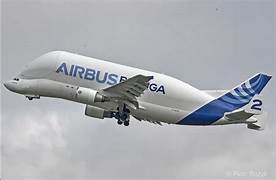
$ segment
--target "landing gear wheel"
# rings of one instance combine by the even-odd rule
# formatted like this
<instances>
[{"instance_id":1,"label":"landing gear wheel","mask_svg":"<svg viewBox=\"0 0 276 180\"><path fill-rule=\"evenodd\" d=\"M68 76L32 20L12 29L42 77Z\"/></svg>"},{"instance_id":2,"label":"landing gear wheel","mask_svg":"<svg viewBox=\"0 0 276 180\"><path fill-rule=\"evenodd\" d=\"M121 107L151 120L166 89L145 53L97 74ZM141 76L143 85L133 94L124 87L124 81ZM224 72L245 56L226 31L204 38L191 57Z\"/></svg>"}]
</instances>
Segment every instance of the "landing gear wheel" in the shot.
<instances>
[{"instance_id":1,"label":"landing gear wheel","mask_svg":"<svg viewBox=\"0 0 276 180\"><path fill-rule=\"evenodd\" d=\"M28 97L27 96L28 100L33 100L33 97Z\"/></svg>"},{"instance_id":2,"label":"landing gear wheel","mask_svg":"<svg viewBox=\"0 0 276 180\"><path fill-rule=\"evenodd\" d=\"M128 114L125 113L121 115L121 119L124 121L126 121L128 117Z\"/></svg>"},{"instance_id":3,"label":"landing gear wheel","mask_svg":"<svg viewBox=\"0 0 276 180\"><path fill-rule=\"evenodd\" d=\"M117 122L119 125L124 124L124 126L129 126L130 112L130 111L127 107L126 109L126 105L124 103L123 106L121 106L117 107L118 112L114 112L114 113L115 114L111 115L117 119Z\"/></svg>"},{"instance_id":4,"label":"landing gear wheel","mask_svg":"<svg viewBox=\"0 0 276 180\"><path fill-rule=\"evenodd\" d=\"M121 122L120 117L119 113L116 113L114 117L119 121L120 120Z\"/></svg>"},{"instance_id":5,"label":"landing gear wheel","mask_svg":"<svg viewBox=\"0 0 276 180\"><path fill-rule=\"evenodd\" d=\"M124 121L124 126L129 126L129 121Z\"/></svg>"}]
</instances>

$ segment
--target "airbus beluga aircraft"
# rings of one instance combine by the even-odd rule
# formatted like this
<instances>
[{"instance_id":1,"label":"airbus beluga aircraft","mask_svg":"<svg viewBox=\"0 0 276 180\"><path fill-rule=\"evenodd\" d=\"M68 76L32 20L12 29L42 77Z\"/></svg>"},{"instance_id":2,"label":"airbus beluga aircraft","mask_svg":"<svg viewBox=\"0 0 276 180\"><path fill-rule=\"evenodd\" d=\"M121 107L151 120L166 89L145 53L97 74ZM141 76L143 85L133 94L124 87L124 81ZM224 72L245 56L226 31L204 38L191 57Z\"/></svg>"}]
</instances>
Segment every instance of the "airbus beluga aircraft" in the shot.
<instances>
[{"instance_id":1,"label":"airbus beluga aircraft","mask_svg":"<svg viewBox=\"0 0 276 180\"><path fill-rule=\"evenodd\" d=\"M166 75L135 68L96 59L83 56L62 51L54 51L43 55L27 65L23 71L13 79L4 83L5 87L11 91L24 95L30 100L45 97L59 98L85 104L85 115L96 118L116 118L118 124L128 126L131 115L138 120L143 120L158 124L163 123L185 125L213 125L236 124L246 124L248 128L258 130L263 129L262 122L265 118L262 108L262 101L259 95L268 82L272 77L262 73L257 74L251 78L230 90L220 90L206 91L200 90L186 83L172 77Z\"/></svg>"}]
</instances>

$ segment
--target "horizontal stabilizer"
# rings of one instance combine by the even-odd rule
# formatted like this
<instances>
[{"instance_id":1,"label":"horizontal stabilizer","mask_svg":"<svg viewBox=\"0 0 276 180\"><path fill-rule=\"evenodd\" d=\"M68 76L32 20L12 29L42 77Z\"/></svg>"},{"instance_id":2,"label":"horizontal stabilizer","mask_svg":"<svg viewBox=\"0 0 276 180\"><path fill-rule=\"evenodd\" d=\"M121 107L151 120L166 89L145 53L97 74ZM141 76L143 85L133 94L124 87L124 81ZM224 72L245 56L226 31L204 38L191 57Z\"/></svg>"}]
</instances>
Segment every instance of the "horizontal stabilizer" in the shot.
<instances>
[{"instance_id":1,"label":"horizontal stabilizer","mask_svg":"<svg viewBox=\"0 0 276 180\"><path fill-rule=\"evenodd\" d=\"M254 116L255 117L257 118L257 122L253 123L249 123L247 124L247 128L255 130L264 130L265 126L265 122L267 118L267 112L263 112L262 114Z\"/></svg>"},{"instance_id":2,"label":"horizontal stabilizer","mask_svg":"<svg viewBox=\"0 0 276 180\"><path fill-rule=\"evenodd\" d=\"M261 126L257 124L253 123L249 123L251 124L247 124L247 128L249 129L258 130L263 130Z\"/></svg>"},{"instance_id":3,"label":"horizontal stabilizer","mask_svg":"<svg viewBox=\"0 0 276 180\"><path fill-rule=\"evenodd\" d=\"M225 116L228 120L233 121L241 121L246 120L253 116L255 114L245 112L245 110L241 109L228 113L225 113Z\"/></svg>"}]
</instances>

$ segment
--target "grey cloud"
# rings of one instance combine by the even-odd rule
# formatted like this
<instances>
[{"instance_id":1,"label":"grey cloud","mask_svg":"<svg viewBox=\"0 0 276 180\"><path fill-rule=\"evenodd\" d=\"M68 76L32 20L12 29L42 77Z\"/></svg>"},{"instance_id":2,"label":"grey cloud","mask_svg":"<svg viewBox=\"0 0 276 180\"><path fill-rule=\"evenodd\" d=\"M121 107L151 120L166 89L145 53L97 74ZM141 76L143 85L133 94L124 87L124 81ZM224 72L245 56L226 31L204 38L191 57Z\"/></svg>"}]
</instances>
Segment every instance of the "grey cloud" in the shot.
<instances>
[{"instance_id":1,"label":"grey cloud","mask_svg":"<svg viewBox=\"0 0 276 180\"><path fill-rule=\"evenodd\" d=\"M3 171L5 176L16 178L27 177L47 179L82 178L106 178L110 179L127 178L177 178L189 177L194 178L224 178L226 173L233 171L263 171L267 173L267 177L273 177L273 163L272 158L274 153L274 149L271 131L257 132L248 131L243 127L205 127L185 127L169 125L158 127L147 123L133 122L131 128L120 128L113 122L80 117L74 113L69 113L64 110L59 110L60 116L57 112L37 110L33 109L32 114L28 115L21 112L17 115L8 114L10 123L3 124L4 143L3 154Z\"/></svg>"}]
</instances>

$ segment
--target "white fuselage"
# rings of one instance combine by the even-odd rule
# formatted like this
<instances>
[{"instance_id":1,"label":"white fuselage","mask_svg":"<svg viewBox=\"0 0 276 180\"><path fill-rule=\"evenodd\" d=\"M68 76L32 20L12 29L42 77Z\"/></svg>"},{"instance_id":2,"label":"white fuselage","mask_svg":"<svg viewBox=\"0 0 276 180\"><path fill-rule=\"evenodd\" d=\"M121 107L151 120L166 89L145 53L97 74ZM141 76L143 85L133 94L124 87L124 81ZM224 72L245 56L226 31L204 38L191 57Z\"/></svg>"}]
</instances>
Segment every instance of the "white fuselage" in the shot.
<instances>
[{"instance_id":1,"label":"white fuselage","mask_svg":"<svg viewBox=\"0 0 276 180\"><path fill-rule=\"evenodd\" d=\"M166 75L148 71L100 60L79 55L61 51L54 51L46 54L38 58L27 66L18 76L21 80L12 82L15 86L16 83L18 87L14 88L10 84L10 89L16 92L26 95L54 97L85 103L75 99L74 94L79 86L80 87L96 90L100 90L116 84L120 82L136 75L141 74L155 77L150 82L148 88L141 97L137 98L141 108L135 110L133 109L131 113L137 118L152 121L171 123L176 123L203 105L215 99L210 95L193 87L186 83ZM115 110L117 105L107 102L102 103L98 102L84 102L87 104L102 108L106 110Z\"/></svg>"}]
</instances>

